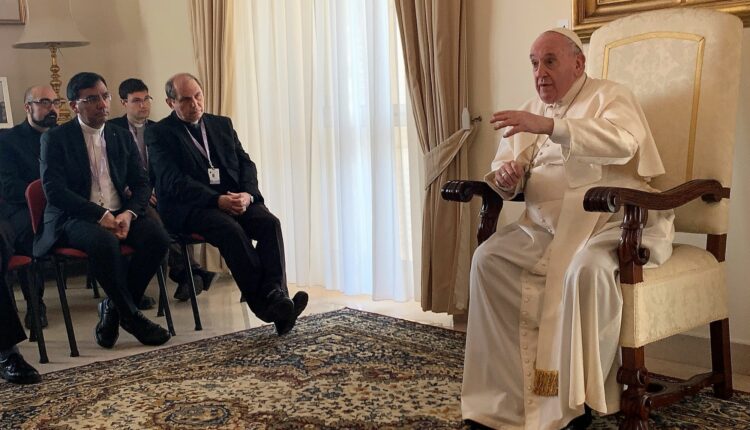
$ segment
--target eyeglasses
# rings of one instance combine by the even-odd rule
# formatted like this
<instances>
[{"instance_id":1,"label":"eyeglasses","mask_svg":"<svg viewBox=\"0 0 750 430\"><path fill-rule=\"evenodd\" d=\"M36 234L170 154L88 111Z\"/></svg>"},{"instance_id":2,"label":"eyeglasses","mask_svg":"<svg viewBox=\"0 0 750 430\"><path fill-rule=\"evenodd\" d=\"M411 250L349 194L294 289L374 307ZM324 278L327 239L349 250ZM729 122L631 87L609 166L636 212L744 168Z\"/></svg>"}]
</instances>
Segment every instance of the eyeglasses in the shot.
<instances>
[{"instance_id":1,"label":"eyeglasses","mask_svg":"<svg viewBox=\"0 0 750 430\"><path fill-rule=\"evenodd\" d=\"M146 105L151 104L151 103L153 99L151 96L146 96L146 97L142 99L138 98L135 98L131 100L125 100L125 102L137 105Z\"/></svg>"},{"instance_id":2,"label":"eyeglasses","mask_svg":"<svg viewBox=\"0 0 750 430\"><path fill-rule=\"evenodd\" d=\"M109 102L112 98L111 94L107 92L103 94L97 94L91 95L87 97L75 100L79 102L86 104L91 104L98 103L100 100L105 102Z\"/></svg>"},{"instance_id":3,"label":"eyeglasses","mask_svg":"<svg viewBox=\"0 0 750 430\"><path fill-rule=\"evenodd\" d=\"M51 106L58 107L60 107L64 101L64 100L60 99L56 99L52 100L45 98L44 99L36 100L32 100L28 103L32 103L43 106L43 107L48 108Z\"/></svg>"}]
</instances>

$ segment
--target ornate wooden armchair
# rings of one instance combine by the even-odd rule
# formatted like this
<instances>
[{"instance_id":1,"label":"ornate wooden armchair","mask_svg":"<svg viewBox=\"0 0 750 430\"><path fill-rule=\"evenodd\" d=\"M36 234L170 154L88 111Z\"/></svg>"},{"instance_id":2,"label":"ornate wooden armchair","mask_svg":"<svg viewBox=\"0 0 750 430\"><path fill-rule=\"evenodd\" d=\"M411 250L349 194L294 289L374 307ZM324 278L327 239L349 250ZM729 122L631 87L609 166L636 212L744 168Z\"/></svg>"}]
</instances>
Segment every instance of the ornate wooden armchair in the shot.
<instances>
[{"instance_id":1,"label":"ornate wooden armchair","mask_svg":"<svg viewBox=\"0 0 750 430\"><path fill-rule=\"evenodd\" d=\"M667 172L651 182L654 187L669 191L649 193L622 188L595 187L587 192L583 206L586 211L624 212L621 240L617 251L624 306L620 341L623 363L618 373L618 381L626 386L620 405L625 418L620 427L626 429L647 429L649 412L712 385L716 396L728 399L732 394L732 385L727 296L724 262L728 224L728 205L739 83L742 22L734 16L703 9L681 8L638 14L612 22L593 33L587 56L587 72L590 76L610 79L627 85L637 96L644 109ZM645 366L644 345L706 325L710 324L712 371L681 383L662 382L649 374ZM641 247L641 236L649 210L676 209L675 227L677 232L707 234L706 249L676 243L672 256L662 267L643 269L650 252ZM480 243L494 232L502 203L500 197L485 183L473 181L450 181L442 189L444 199L466 202L476 195L483 199L478 239Z\"/></svg>"}]
</instances>

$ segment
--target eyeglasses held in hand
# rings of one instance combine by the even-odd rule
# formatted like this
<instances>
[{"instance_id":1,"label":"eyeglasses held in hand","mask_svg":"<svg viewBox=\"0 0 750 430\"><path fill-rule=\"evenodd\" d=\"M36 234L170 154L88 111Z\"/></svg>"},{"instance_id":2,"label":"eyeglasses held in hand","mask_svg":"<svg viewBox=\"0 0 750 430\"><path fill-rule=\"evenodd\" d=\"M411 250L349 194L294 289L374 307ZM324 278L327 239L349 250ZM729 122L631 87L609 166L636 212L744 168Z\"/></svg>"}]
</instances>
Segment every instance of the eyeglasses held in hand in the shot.
<instances>
[{"instance_id":1,"label":"eyeglasses held in hand","mask_svg":"<svg viewBox=\"0 0 750 430\"><path fill-rule=\"evenodd\" d=\"M28 103L32 103L43 106L43 107L48 108L51 106L57 107L59 108L65 100L61 99L56 99L52 100L45 98L44 99L36 100L32 100Z\"/></svg>"},{"instance_id":2,"label":"eyeglasses held in hand","mask_svg":"<svg viewBox=\"0 0 750 430\"><path fill-rule=\"evenodd\" d=\"M79 102L86 104L91 104L98 103L100 100L105 102L109 102L112 98L111 94L107 92L103 94L97 94L91 95L87 97L75 100Z\"/></svg>"}]
</instances>

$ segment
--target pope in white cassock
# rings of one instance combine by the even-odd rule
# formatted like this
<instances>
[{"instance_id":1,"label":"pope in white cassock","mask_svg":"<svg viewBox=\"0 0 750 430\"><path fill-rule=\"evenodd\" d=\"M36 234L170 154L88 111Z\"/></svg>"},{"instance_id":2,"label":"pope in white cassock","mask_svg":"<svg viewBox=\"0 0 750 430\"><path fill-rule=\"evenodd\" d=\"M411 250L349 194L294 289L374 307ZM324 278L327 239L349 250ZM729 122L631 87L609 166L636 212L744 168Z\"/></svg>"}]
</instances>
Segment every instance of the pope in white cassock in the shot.
<instances>
[{"instance_id":1,"label":"pope in white cassock","mask_svg":"<svg viewBox=\"0 0 750 430\"><path fill-rule=\"evenodd\" d=\"M531 46L530 57L537 96L518 110L495 112L491 122L504 133L486 182L506 200L523 192L526 208L519 220L499 229L475 251L471 269L469 310L462 396L462 418L483 426L506 429L537 429L586 428L591 416L584 416L584 404L601 413L617 412L622 388L615 379L621 361L618 344L621 320L622 296L618 279L617 245L619 241L622 214L584 212L583 195L593 186L618 186L653 191L648 180L665 172L641 107L628 89L614 82L586 77L582 42L573 31L555 28L540 35ZM673 211L650 211L642 245L652 251L648 268L662 263L672 254Z\"/></svg>"}]
</instances>

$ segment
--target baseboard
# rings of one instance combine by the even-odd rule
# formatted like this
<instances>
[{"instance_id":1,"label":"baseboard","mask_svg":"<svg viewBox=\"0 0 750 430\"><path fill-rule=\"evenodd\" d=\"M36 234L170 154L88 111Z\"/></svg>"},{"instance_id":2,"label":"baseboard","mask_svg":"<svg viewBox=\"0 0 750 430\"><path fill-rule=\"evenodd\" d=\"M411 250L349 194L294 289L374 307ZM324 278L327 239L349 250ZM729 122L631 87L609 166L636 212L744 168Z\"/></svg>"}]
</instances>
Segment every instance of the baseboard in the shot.
<instances>
[{"instance_id":1,"label":"baseboard","mask_svg":"<svg viewBox=\"0 0 750 430\"><path fill-rule=\"evenodd\" d=\"M676 335L664 340L650 344L645 347L646 358L651 357L699 367L711 368L710 340L705 338L687 335ZM731 343L732 367L733 373L745 375L750 375L750 345L737 343Z\"/></svg>"}]
</instances>

